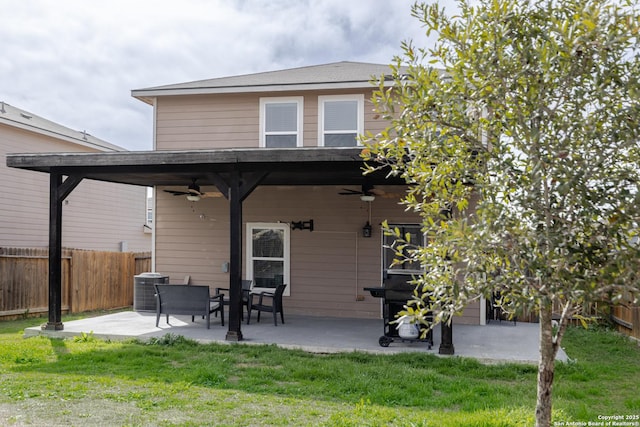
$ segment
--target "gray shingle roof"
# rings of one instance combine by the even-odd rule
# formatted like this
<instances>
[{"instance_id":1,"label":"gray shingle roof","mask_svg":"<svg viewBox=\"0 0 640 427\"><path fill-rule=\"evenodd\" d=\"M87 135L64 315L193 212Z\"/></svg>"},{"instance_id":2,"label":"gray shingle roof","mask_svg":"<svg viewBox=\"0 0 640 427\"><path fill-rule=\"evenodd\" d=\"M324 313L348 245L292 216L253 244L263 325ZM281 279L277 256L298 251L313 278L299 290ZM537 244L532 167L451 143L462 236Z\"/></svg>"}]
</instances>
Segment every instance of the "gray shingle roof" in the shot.
<instances>
[{"instance_id":1,"label":"gray shingle roof","mask_svg":"<svg viewBox=\"0 0 640 427\"><path fill-rule=\"evenodd\" d=\"M385 64L376 64L344 61L335 63L242 75L225 77L133 90L132 95L143 100L149 97L164 95L222 93L256 92L277 91L352 88L370 88L372 77L391 74L391 68Z\"/></svg>"},{"instance_id":2,"label":"gray shingle roof","mask_svg":"<svg viewBox=\"0 0 640 427\"><path fill-rule=\"evenodd\" d=\"M30 131L80 145L94 148L100 151L127 151L121 147L109 143L93 136L84 131L77 131L51 121L22 109L13 106L0 100L0 124L4 124L10 126Z\"/></svg>"}]
</instances>

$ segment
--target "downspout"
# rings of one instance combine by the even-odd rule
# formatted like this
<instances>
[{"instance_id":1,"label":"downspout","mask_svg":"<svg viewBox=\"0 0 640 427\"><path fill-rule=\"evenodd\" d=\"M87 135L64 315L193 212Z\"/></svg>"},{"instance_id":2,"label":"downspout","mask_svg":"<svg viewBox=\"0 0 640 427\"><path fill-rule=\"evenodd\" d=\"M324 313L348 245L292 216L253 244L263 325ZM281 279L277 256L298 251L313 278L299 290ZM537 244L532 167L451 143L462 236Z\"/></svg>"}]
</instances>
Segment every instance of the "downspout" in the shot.
<instances>
[{"instance_id":1,"label":"downspout","mask_svg":"<svg viewBox=\"0 0 640 427\"><path fill-rule=\"evenodd\" d=\"M151 271L156 273L156 228L158 223L157 218L157 186L154 185L153 190L153 219L151 251ZM154 97L153 101L152 130L153 131L152 138L152 147L153 151L157 151L157 97Z\"/></svg>"},{"instance_id":2,"label":"downspout","mask_svg":"<svg viewBox=\"0 0 640 427\"><path fill-rule=\"evenodd\" d=\"M153 216L152 233L151 240L152 238L151 247L151 269L150 267L151 272L156 272L156 228L158 223L157 218L157 186L154 186L152 191L153 203L153 213L152 211Z\"/></svg>"}]
</instances>

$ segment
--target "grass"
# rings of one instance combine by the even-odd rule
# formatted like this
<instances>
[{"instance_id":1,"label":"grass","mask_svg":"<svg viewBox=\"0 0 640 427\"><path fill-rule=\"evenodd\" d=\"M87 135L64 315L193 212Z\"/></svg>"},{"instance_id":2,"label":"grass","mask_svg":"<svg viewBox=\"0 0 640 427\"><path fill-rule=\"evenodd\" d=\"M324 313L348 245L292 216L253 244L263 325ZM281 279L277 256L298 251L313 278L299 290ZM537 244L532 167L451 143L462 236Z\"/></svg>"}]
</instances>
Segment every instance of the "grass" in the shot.
<instances>
[{"instance_id":1,"label":"grass","mask_svg":"<svg viewBox=\"0 0 640 427\"><path fill-rule=\"evenodd\" d=\"M41 323L40 319L0 322L0 425L126 425L191 426L209 425L430 426L532 426L536 394L536 367L516 364L487 365L465 358L441 358L427 354L371 355L360 353L320 355L265 346L199 344L171 334L148 343L100 341L87 334L70 341L40 337L22 339L22 329ZM599 415L640 414L640 347L605 329L585 330L576 328L569 331L565 340L566 351L575 360L557 366L554 392L554 420L559 421L596 421Z\"/></svg>"}]
</instances>

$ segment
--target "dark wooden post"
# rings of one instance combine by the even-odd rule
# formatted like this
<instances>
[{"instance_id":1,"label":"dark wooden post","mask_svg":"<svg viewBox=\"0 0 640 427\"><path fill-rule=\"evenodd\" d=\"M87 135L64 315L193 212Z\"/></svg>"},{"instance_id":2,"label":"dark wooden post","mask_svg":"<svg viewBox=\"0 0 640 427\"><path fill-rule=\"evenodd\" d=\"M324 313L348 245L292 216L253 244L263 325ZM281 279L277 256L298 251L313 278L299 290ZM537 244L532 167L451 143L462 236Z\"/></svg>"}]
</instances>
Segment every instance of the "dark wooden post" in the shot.
<instances>
[{"instance_id":1,"label":"dark wooden post","mask_svg":"<svg viewBox=\"0 0 640 427\"><path fill-rule=\"evenodd\" d=\"M228 322L229 328L225 338L228 341L239 341L243 339L241 328L242 298L242 225L243 221L242 214L242 203L252 192L266 176L267 172L260 171L243 174L241 170L236 169L228 173L211 173L206 176L211 179L218 189L227 199L229 203L230 240L229 269L229 311Z\"/></svg>"},{"instance_id":2,"label":"dark wooden post","mask_svg":"<svg viewBox=\"0 0 640 427\"><path fill-rule=\"evenodd\" d=\"M62 174L51 172L50 177L49 223L49 253L48 284L49 288L48 307L48 322L42 328L48 330L63 330L63 325L61 318L62 295L61 297L62 279L62 202L59 196L59 192L62 181Z\"/></svg>"},{"instance_id":3,"label":"dark wooden post","mask_svg":"<svg viewBox=\"0 0 640 427\"><path fill-rule=\"evenodd\" d=\"M230 221L230 273L229 296L230 300L229 311L229 327L226 337L226 341L242 341L241 320L240 312L241 308L242 288L241 282L242 278L242 204L240 174L237 172L232 173L228 183L228 194Z\"/></svg>"},{"instance_id":4,"label":"dark wooden post","mask_svg":"<svg viewBox=\"0 0 640 427\"><path fill-rule=\"evenodd\" d=\"M62 302L62 202L81 181L83 178L79 176L69 176L63 183L63 175L53 169L50 174L49 228L49 267L48 274L49 290L48 313L48 321L42 328L48 330L63 330L63 324L61 320Z\"/></svg>"},{"instance_id":5,"label":"dark wooden post","mask_svg":"<svg viewBox=\"0 0 640 427\"><path fill-rule=\"evenodd\" d=\"M443 321L441 324L441 343L439 349L439 354L448 355L453 355L455 351L454 350L453 340L452 336L452 321Z\"/></svg>"},{"instance_id":6,"label":"dark wooden post","mask_svg":"<svg viewBox=\"0 0 640 427\"><path fill-rule=\"evenodd\" d=\"M226 196L229 203L230 227L230 234L229 301L229 328L225 338L228 341L239 341L243 339L241 328L242 290L242 221L242 203L269 173L262 171L256 171L243 174L241 170L237 169L226 174L212 173L208 175L222 194Z\"/></svg>"}]
</instances>

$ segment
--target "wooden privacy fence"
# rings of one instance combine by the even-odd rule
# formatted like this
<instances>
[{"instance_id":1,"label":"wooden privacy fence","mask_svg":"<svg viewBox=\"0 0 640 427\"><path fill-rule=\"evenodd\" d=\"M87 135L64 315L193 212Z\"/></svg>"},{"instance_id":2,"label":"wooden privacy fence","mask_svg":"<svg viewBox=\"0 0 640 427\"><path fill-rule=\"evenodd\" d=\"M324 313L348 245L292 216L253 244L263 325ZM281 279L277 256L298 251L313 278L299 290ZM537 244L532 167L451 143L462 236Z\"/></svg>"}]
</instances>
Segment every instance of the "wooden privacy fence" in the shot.
<instances>
[{"instance_id":1,"label":"wooden privacy fence","mask_svg":"<svg viewBox=\"0 0 640 427\"><path fill-rule=\"evenodd\" d=\"M64 249L62 259L62 312L72 313L96 310L104 310L131 306L133 302L133 276L151 270L151 257L149 253L105 252L70 249ZM0 248L0 318L11 318L31 314L39 314L48 312L48 249L14 248Z\"/></svg>"},{"instance_id":2,"label":"wooden privacy fence","mask_svg":"<svg viewBox=\"0 0 640 427\"><path fill-rule=\"evenodd\" d=\"M615 324L618 331L634 338L640 341L640 307L634 306L630 304L623 305L616 305L611 308L611 315L612 319Z\"/></svg>"},{"instance_id":3,"label":"wooden privacy fence","mask_svg":"<svg viewBox=\"0 0 640 427\"><path fill-rule=\"evenodd\" d=\"M579 315L597 322L604 321L611 322L617 331L640 341L640 306L634 305L630 299L620 304L612 304L607 301L597 302L583 308ZM527 313L522 318L523 321L528 322L538 321L537 316L533 313ZM583 325L578 316L575 316L569 319L570 324L578 326ZM559 319L561 308L558 306L554 308L554 318ZM518 320L522 320L519 315Z\"/></svg>"}]
</instances>

